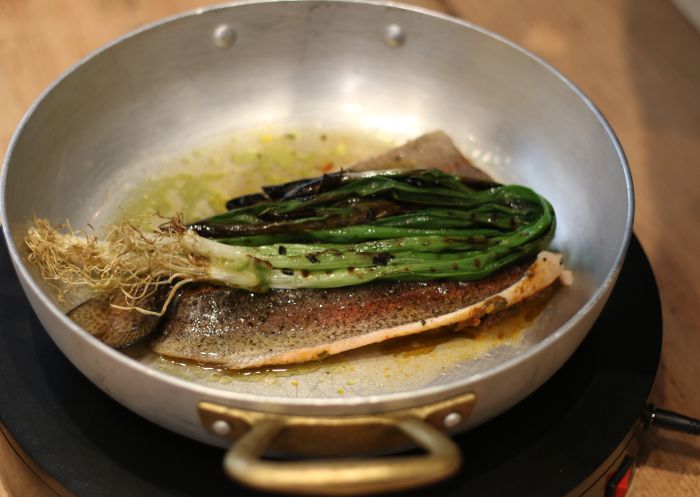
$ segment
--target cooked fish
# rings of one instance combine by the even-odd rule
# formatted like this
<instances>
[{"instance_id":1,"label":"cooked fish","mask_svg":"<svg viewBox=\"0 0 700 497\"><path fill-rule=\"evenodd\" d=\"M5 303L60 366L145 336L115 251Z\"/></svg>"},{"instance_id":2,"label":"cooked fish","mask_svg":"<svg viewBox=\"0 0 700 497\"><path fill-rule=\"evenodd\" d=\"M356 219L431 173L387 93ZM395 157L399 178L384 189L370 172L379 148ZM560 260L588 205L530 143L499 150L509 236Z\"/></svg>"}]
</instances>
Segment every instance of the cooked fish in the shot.
<instances>
[{"instance_id":1,"label":"cooked fish","mask_svg":"<svg viewBox=\"0 0 700 497\"><path fill-rule=\"evenodd\" d=\"M415 169L420 168L427 169L434 168L457 175L477 183L492 183L493 179L483 171L476 167L467 159L462 154L447 134L442 131L435 131L423 135L402 145L384 153L354 164L347 169L355 171L368 171L382 169Z\"/></svg>"},{"instance_id":2,"label":"cooked fish","mask_svg":"<svg viewBox=\"0 0 700 497\"><path fill-rule=\"evenodd\" d=\"M162 355L235 369L304 362L393 338L452 325L461 326L477 323L484 315L504 309L538 293L559 278L563 270L561 255L543 251L532 264L514 266L488 279L472 282L429 282L423 283L379 282L351 288L276 290L261 294L213 285L193 286L183 289L162 324L161 331L150 343L151 350Z\"/></svg>"},{"instance_id":3,"label":"cooked fish","mask_svg":"<svg viewBox=\"0 0 700 497\"><path fill-rule=\"evenodd\" d=\"M189 285L181 289L162 322L158 317L114 308L110 304L123 304L121 295L109 295L90 300L71 311L68 316L109 346L121 348L143 339L156 330L160 332L149 342L152 350L162 355L236 369L307 361L393 338L447 326L461 327L478 323L482 316L506 308L540 292L562 275L561 256L543 251L533 263L513 266L487 279L473 282L377 282L350 288L275 290L262 294L209 284ZM439 131L424 135L384 154L356 164L349 169L364 171L380 168L438 168L486 184L493 182L489 176L472 165L459 151L445 133ZM161 308L167 287L140 306Z\"/></svg>"},{"instance_id":4,"label":"cooked fish","mask_svg":"<svg viewBox=\"0 0 700 497\"><path fill-rule=\"evenodd\" d=\"M114 348L123 348L133 344L143 339L154 330L160 320L160 317L131 310L124 310L113 307L112 304L123 306L128 305L121 291L96 297L85 302L68 312L68 317L101 341ZM142 308L150 310L159 310L165 300L168 288L164 287L140 304Z\"/></svg>"}]
</instances>

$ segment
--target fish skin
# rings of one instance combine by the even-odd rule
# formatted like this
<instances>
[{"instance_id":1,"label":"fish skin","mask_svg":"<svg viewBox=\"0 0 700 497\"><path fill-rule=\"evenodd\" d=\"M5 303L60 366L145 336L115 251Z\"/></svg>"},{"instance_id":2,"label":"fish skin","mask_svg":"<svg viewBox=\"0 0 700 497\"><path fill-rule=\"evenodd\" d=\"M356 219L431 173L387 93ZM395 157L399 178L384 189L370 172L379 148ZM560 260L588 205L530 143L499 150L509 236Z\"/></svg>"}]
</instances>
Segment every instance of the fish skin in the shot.
<instances>
[{"instance_id":1,"label":"fish skin","mask_svg":"<svg viewBox=\"0 0 700 497\"><path fill-rule=\"evenodd\" d=\"M115 308L111 304L126 306L126 301L121 291L97 296L79 305L68 312L67 316L91 334L109 346L119 349L127 347L143 339L155 330L160 320L160 316L149 315L133 310L123 310ZM169 286L158 289L152 296L139 303L142 308L155 311L159 310L165 300Z\"/></svg>"},{"instance_id":2,"label":"fish skin","mask_svg":"<svg viewBox=\"0 0 700 497\"><path fill-rule=\"evenodd\" d=\"M194 285L182 289L162 324L161 331L150 343L151 350L161 355L234 369L304 362L389 339L450 325L476 324L483 315L499 311L539 292L558 278L562 271L561 256L543 251L550 259L542 262L542 255L531 265L516 265L487 279L474 282L377 282L351 288L323 289L275 290L262 294L213 285Z\"/></svg>"},{"instance_id":3,"label":"fish skin","mask_svg":"<svg viewBox=\"0 0 700 497\"><path fill-rule=\"evenodd\" d=\"M448 135L442 131L434 131L420 136L384 153L356 163L348 167L349 170L358 172L385 169L415 169L419 168L428 169L434 168L456 175L473 182L489 184L493 183L493 179L486 173L472 164L468 159L464 157Z\"/></svg>"},{"instance_id":4,"label":"fish skin","mask_svg":"<svg viewBox=\"0 0 700 497\"><path fill-rule=\"evenodd\" d=\"M253 353L244 361L237 362L215 357L211 351L194 345L198 342L203 345L214 339L206 333L221 334L226 327L226 323L220 323L218 328L205 320L198 323L191 315L187 325L177 326L179 306L171 306L162 329L165 333L151 341L152 350L166 355L238 368L312 360L325 354L336 353L361 346L362 340L347 336L343 339L302 349L297 348L275 354L260 354L256 360ZM348 168L355 171L393 168L398 169L435 168L475 181L487 184L493 181L489 175L472 165L456 147L449 136L440 130L421 136L382 154L354 164ZM67 315L91 334L113 348L124 348L144 339L156 331L161 318L132 311L115 309L110 303L125 304L120 293L100 296L87 301L70 311ZM428 303L434 302L436 295L446 291L449 296L453 294L450 286L458 288L475 283L438 282L412 283L383 282L371 284L383 288L388 295L395 295L397 286L401 294L413 304L425 298ZM213 293L217 297L208 304L215 307L221 305L225 294L237 295L243 291L210 285L201 285L181 290L179 297L189 307L195 302L204 307L208 306L204 296ZM450 313L427 318L426 321L463 326L478 320L486 311L491 312L502 303L499 299L481 301L454 312L462 314L462 318L446 322ZM323 292L349 293L354 296L365 287L359 286L352 289L342 288L330 290L277 290L272 293L276 298L288 293L288 300L298 294L315 293L322 298ZM380 320L383 313L375 314L376 331L364 334L364 344L387 339L383 334L388 323ZM159 310L165 300L165 292L171 287L167 286L148 301L140 303L142 307ZM437 327L435 323L427 327L419 321L399 325L401 334L418 332ZM372 317L372 302L353 307L360 310L360 318ZM246 318L239 316L231 309L226 314L227 319L246 323ZM494 281L489 280L476 282L484 292ZM203 333L197 338L192 335L194 325L202 326ZM456 291L455 295L464 298L465 292ZM401 305L401 299L396 300L394 306ZM525 270L520 266L510 271ZM311 313L307 313L307 320L312 320ZM251 318L259 320L259 314ZM318 316L318 308L314 315Z\"/></svg>"}]
</instances>

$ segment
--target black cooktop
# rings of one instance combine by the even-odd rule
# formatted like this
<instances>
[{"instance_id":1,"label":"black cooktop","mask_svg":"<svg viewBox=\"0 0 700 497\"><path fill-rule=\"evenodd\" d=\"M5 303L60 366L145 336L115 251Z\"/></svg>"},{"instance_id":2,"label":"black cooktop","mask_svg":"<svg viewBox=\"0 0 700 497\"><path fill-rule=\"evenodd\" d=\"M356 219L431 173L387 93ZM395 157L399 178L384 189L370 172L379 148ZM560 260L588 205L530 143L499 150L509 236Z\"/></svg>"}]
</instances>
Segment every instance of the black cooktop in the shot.
<instances>
[{"instance_id":1,"label":"black cooktop","mask_svg":"<svg viewBox=\"0 0 700 497\"><path fill-rule=\"evenodd\" d=\"M455 438L465 454L463 467L455 477L426 489L433 495L515 496L519 495L560 496L578 487L619 447L641 414L654 380L660 356L662 332L660 303L653 274L637 238L633 239L616 288L592 331L574 355L550 381L520 404L484 425ZM132 413L96 388L66 360L39 324L23 294L10 263L5 244L0 241L0 420L30 458L67 490L78 497L148 497L259 495L226 479L221 468L223 450L197 443L169 432ZM425 495L426 488L398 495Z\"/></svg>"}]
</instances>

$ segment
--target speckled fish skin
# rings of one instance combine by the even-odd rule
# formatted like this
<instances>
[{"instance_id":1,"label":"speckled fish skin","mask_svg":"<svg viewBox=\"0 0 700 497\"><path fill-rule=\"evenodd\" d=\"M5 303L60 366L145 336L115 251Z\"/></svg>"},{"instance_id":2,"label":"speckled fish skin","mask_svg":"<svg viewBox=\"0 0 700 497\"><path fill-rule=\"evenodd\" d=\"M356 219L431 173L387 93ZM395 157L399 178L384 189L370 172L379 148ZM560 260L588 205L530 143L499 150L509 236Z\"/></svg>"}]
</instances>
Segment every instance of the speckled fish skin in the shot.
<instances>
[{"instance_id":1,"label":"speckled fish skin","mask_svg":"<svg viewBox=\"0 0 700 497\"><path fill-rule=\"evenodd\" d=\"M211 285L193 285L182 290L150 346L154 352L171 357L236 369L304 362L388 339L449 325L476 323L483 315L500 310L536 293L553 282L561 272L561 257L551 253L549 262L541 263L540 258L531 265L514 266L490 278L475 282L428 282L424 283L378 282L352 288L276 290L261 294ZM547 267L538 268L538 263Z\"/></svg>"},{"instance_id":2,"label":"speckled fish skin","mask_svg":"<svg viewBox=\"0 0 700 497\"><path fill-rule=\"evenodd\" d=\"M159 316L149 315L133 310L122 310L112 307L111 302L122 306L126 305L122 292L103 295L93 298L79 305L67 313L68 317L101 341L110 346L118 349L127 347L143 339L153 332L160 320ZM139 305L150 310L159 310L167 294L167 290L164 288Z\"/></svg>"},{"instance_id":3,"label":"speckled fish skin","mask_svg":"<svg viewBox=\"0 0 700 497\"><path fill-rule=\"evenodd\" d=\"M192 286L181 291L178 305L171 307L158 336L151 343L152 350L167 356L214 364L234 369L308 361L395 337L450 325L463 326L477 321L482 315L510 305L542 289L559 276L551 265L539 285L512 285L514 281L531 274L541 274L536 269L517 266L497 276L474 283L443 282L411 283L386 282L348 288L331 289L275 290L267 294L257 294L211 285ZM408 169L433 167L479 182L490 183L492 179L468 161L444 132L436 131L421 136L383 154L352 165L349 169L357 171L392 168ZM114 348L124 348L147 337L157 329L160 318L131 311L122 311L109 306L116 296L106 295L88 301L69 312L68 316L94 336ZM140 305L160 308L165 294L159 293L149 302ZM514 286L507 299L496 294L509 285Z\"/></svg>"}]
</instances>

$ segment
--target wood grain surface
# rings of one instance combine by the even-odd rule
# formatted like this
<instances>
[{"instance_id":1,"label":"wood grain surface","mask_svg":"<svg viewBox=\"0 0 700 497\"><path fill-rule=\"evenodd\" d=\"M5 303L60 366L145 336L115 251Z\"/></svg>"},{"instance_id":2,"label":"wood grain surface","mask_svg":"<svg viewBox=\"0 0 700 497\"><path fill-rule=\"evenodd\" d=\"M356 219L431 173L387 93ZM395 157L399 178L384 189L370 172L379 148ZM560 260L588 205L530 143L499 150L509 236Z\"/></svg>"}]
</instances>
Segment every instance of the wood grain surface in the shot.
<instances>
[{"instance_id":1,"label":"wood grain surface","mask_svg":"<svg viewBox=\"0 0 700 497\"><path fill-rule=\"evenodd\" d=\"M650 259L660 287L664 316L664 354L653 400L666 407L700 417L700 308L700 263L697 259L700 245L700 35L667 0L422 0L409 2L457 16L497 32L545 58L577 84L599 106L618 135L628 156L635 184L637 204L635 230ZM16 125L30 104L51 81L86 54L117 36L153 20L206 4L196 0L0 0L0 150L5 150ZM643 458L630 495L634 497L700 496L700 440L686 436L652 431L645 436ZM0 481L0 497L9 495Z\"/></svg>"}]
</instances>

